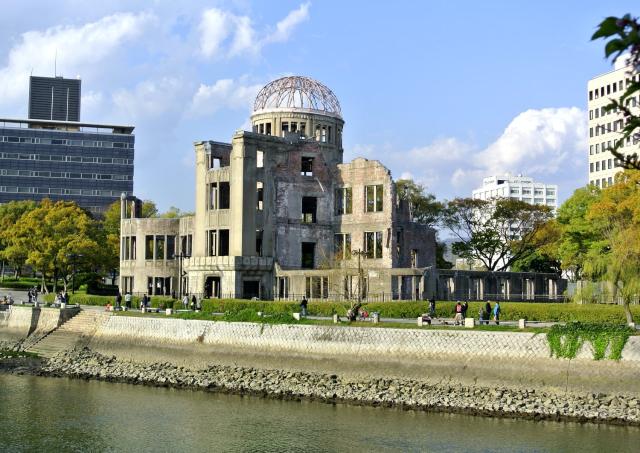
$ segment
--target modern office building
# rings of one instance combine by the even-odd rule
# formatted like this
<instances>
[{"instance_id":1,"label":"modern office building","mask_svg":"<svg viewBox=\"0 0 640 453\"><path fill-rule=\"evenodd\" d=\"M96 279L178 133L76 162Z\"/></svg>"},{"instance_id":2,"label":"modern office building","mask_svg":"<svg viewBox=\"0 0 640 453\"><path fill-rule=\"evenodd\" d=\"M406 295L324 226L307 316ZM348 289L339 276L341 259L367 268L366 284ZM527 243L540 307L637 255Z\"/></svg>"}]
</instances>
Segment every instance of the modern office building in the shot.
<instances>
[{"instance_id":1,"label":"modern office building","mask_svg":"<svg viewBox=\"0 0 640 453\"><path fill-rule=\"evenodd\" d=\"M134 154L134 142L133 127L80 122L80 80L70 80L59 78L32 77L30 81L29 119L0 118L0 203L19 200L39 200L45 198L74 201L95 214L101 213L124 193L128 195L133 192Z\"/></svg>"},{"instance_id":2,"label":"modern office building","mask_svg":"<svg viewBox=\"0 0 640 453\"><path fill-rule=\"evenodd\" d=\"M615 174L622 170L620 163L611 153L608 149L616 144L621 138L620 134L624 126L624 119L622 113L614 111L606 111L605 106L622 95L631 81L631 75L624 56L617 59L614 65L614 70L591 79L588 83L588 100L589 128L588 144L589 148L588 161L588 183L601 187L607 187L614 182ZM623 144L622 151L637 151L637 142L628 137ZM628 107L637 112L640 104L640 96L635 96L629 99ZM635 79L640 81L640 75L635 71Z\"/></svg>"},{"instance_id":3,"label":"modern office building","mask_svg":"<svg viewBox=\"0 0 640 453\"><path fill-rule=\"evenodd\" d=\"M472 195L473 199L479 199L486 200L500 198L511 198L520 200L532 204L539 204L548 206L555 211L557 207L558 186L553 184L547 184L533 181L532 178L520 175L515 175L506 174L502 176L491 176L483 179L483 184L480 188L473 190Z\"/></svg>"},{"instance_id":4,"label":"modern office building","mask_svg":"<svg viewBox=\"0 0 640 453\"><path fill-rule=\"evenodd\" d=\"M361 296L378 300L424 298L428 291L428 280L435 282L435 231L411 220L408 205L398 197L390 171L378 161L359 158L343 164L342 134L344 122L338 100L328 88L316 81L305 77L287 77L270 82L258 93L251 118L252 131L236 131L230 143L195 141L195 214L181 219L159 219L139 218L139 200L122 197L120 285L122 291L157 294L179 294L183 292L209 297L347 299Z\"/></svg>"}]
</instances>

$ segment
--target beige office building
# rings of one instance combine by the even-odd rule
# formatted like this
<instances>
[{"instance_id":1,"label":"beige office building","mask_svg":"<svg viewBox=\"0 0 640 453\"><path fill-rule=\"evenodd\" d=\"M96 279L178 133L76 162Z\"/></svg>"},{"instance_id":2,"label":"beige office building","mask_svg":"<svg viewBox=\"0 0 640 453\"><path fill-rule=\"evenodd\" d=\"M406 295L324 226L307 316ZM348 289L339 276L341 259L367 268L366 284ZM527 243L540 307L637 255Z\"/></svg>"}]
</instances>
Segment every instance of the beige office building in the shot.
<instances>
[{"instance_id":1,"label":"beige office building","mask_svg":"<svg viewBox=\"0 0 640 453\"><path fill-rule=\"evenodd\" d=\"M630 81L629 67L624 65L626 60L624 56L617 60L614 66L614 70L591 79L588 83L588 93L589 135L588 139L589 153L589 183L602 188L614 184L615 174L623 170L619 162L608 149L614 146L621 137L621 132L624 126L622 113L613 111L606 111L605 106L609 104L611 100L619 98L625 91ZM637 143L630 138L624 141L622 150L637 151ZM637 111L640 101L640 96L637 95L629 100L629 108ZM637 73L634 77L640 78Z\"/></svg>"},{"instance_id":2,"label":"beige office building","mask_svg":"<svg viewBox=\"0 0 640 453\"><path fill-rule=\"evenodd\" d=\"M120 282L121 290L135 293L172 294L188 293L206 297L277 298L354 298L360 290L368 299L411 299L424 297L427 290L428 270L435 268L435 231L411 221L410 207L399 198L390 171L378 161L359 158L344 164L342 141L344 122L338 100L328 88L316 81L305 77L286 77L269 83L258 93L251 118L252 131L236 131L230 143L211 141L195 141L195 215L178 219L151 219L139 217L139 201L133 198L122 198Z\"/></svg>"}]
</instances>

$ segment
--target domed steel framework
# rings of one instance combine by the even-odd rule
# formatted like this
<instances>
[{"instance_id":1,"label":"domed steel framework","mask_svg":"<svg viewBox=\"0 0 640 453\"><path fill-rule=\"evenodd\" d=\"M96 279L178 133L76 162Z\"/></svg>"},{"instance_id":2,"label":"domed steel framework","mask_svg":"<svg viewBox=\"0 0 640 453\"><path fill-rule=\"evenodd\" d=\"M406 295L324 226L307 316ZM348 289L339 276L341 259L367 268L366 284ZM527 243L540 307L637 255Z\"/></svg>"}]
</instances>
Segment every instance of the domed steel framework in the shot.
<instances>
[{"instance_id":1,"label":"domed steel framework","mask_svg":"<svg viewBox=\"0 0 640 453\"><path fill-rule=\"evenodd\" d=\"M317 81L307 77L299 76L291 76L278 79L271 82L261 89L256 98L254 105L254 112L267 109L276 108L292 108L311 109L327 113L341 117L341 111L340 104L336 96L329 88Z\"/></svg>"}]
</instances>

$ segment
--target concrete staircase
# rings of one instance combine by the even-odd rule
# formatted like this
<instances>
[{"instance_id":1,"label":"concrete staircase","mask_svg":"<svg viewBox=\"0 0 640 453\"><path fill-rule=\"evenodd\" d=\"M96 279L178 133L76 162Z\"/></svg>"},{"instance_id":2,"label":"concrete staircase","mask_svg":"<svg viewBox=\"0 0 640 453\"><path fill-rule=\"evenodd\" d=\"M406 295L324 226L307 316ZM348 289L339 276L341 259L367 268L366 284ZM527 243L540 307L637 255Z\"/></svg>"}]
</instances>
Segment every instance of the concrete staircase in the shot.
<instances>
[{"instance_id":1,"label":"concrete staircase","mask_svg":"<svg viewBox=\"0 0 640 453\"><path fill-rule=\"evenodd\" d=\"M81 310L78 314L36 342L26 347L24 351L35 353L44 358L50 358L58 353L66 350L70 350L79 345L86 344L91 338L97 330L109 317L110 313L93 310Z\"/></svg>"}]
</instances>

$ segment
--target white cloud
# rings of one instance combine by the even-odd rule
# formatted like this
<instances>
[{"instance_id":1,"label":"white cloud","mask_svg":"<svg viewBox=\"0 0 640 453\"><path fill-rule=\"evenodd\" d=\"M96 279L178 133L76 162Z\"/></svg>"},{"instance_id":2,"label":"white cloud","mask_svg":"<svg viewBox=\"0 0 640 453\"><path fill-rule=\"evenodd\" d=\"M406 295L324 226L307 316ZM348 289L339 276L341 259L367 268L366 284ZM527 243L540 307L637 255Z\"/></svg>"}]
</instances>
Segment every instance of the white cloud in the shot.
<instances>
[{"instance_id":1,"label":"white cloud","mask_svg":"<svg viewBox=\"0 0 640 453\"><path fill-rule=\"evenodd\" d=\"M236 82L232 79L222 79L217 81L211 85L201 84L193 97L190 108L191 113L197 115L202 115L211 114L223 108L236 109L250 109L253 101L258 91L262 88L262 84L245 84L244 79L242 78Z\"/></svg>"},{"instance_id":2,"label":"white cloud","mask_svg":"<svg viewBox=\"0 0 640 453\"><path fill-rule=\"evenodd\" d=\"M282 42L287 41L295 28L301 23L309 19L309 12L310 2L302 4L298 9L292 11L282 20L277 23L276 30L265 39L266 42Z\"/></svg>"},{"instance_id":3,"label":"white cloud","mask_svg":"<svg viewBox=\"0 0 640 453\"><path fill-rule=\"evenodd\" d=\"M578 185L585 183L587 138L586 132L587 124L585 112L576 107L566 108L549 108L537 110L528 110L516 116L496 140L484 148L470 142L453 137L435 139L431 144L404 151L391 151L367 145L357 145L358 149L365 150L369 156L385 156L381 161L402 177L411 174L414 180L424 184L441 198L465 197L470 195L473 189L479 187L484 177L494 174L521 173L543 182L559 184L560 190L565 196Z\"/></svg>"},{"instance_id":4,"label":"white cloud","mask_svg":"<svg viewBox=\"0 0 640 453\"><path fill-rule=\"evenodd\" d=\"M187 88L181 79L173 77L164 77L158 80L146 80L136 85L134 89L130 90L124 89L117 90L112 97L114 108L122 120L127 122L138 121L142 119L147 120L162 116L167 113L172 113L181 112L185 97L187 93Z\"/></svg>"},{"instance_id":5,"label":"white cloud","mask_svg":"<svg viewBox=\"0 0 640 453\"><path fill-rule=\"evenodd\" d=\"M207 58L214 58L222 56L232 57L244 54L257 55L267 43L284 42L288 40L296 27L302 22L308 19L310 3L304 3L297 9L292 11L282 20L276 24L276 29L271 33L257 33L250 17L237 15L217 8L206 9L202 14L198 30L200 34L200 54Z\"/></svg>"},{"instance_id":6,"label":"white cloud","mask_svg":"<svg viewBox=\"0 0 640 453\"><path fill-rule=\"evenodd\" d=\"M66 76L81 74L113 53L125 43L137 37L154 17L149 14L118 13L104 17L97 21L78 26L58 26L49 28L44 31L30 31L23 33L18 43L9 51L7 63L0 71L0 104L9 104L18 100L25 103L28 86L28 77L33 71L34 75L50 75L54 67L54 59L57 52L58 68L63 68Z\"/></svg>"}]
</instances>

